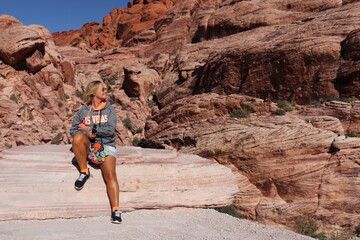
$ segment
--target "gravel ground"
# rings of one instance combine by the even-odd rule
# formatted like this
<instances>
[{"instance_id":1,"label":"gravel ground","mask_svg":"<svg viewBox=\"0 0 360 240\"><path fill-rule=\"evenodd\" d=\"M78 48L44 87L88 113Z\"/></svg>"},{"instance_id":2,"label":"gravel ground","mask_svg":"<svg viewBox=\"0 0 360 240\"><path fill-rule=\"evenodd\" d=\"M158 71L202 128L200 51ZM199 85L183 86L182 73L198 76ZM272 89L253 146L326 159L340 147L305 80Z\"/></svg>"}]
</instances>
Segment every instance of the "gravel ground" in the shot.
<instances>
[{"instance_id":1,"label":"gravel ground","mask_svg":"<svg viewBox=\"0 0 360 240\"><path fill-rule=\"evenodd\" d=\"M187 240L195 239L204 240L237 239L246 240L300 240L313 239L308 237L297 234L291 231L258 224L245 220L236 218L210 209L198 209L179 208L170 210L141 210L125 213L123 215L123 224L112 224L109 217L101 217L70 219L36 220L28 220L0 221L0 240L21 239L45 239L43 240L58 239L64 240L67 239L134 239L169 240L173 239L180 240L182 239Z\"/></svg>"}]
</instances>

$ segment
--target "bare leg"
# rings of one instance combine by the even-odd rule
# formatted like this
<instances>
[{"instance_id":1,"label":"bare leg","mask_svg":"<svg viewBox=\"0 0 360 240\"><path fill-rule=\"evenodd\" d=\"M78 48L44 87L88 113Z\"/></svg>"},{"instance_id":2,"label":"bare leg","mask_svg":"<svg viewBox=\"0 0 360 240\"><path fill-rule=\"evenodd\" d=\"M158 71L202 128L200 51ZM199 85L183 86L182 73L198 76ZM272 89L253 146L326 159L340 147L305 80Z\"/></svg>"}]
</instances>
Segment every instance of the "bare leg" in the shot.
<instances>
[{"instance_id":1,"label":"bare leg","mask_svg":"<svg viewBox=\"0 0 360 240\"><path fill-rule=\"evenodd\" d=\"M111 207L119 207L119 186L116 173L116 158L112 156L107 156L104 162L101 166L102 174L106 185L108 197L110 202Z\"/></svg>"},{"instance_id":2,"label":"bare leg","mask_svg":"<svg viewBox=\"0 0 360 240\"><path fill-rule=\"evenodd\" d=\"M76 133L73 138L72 147L74 153L76 158L79 165L80 170L87 169L87 155L88 157L90 143L89 138L85 135L81 133Z\"/></svg>"}]
</instances>

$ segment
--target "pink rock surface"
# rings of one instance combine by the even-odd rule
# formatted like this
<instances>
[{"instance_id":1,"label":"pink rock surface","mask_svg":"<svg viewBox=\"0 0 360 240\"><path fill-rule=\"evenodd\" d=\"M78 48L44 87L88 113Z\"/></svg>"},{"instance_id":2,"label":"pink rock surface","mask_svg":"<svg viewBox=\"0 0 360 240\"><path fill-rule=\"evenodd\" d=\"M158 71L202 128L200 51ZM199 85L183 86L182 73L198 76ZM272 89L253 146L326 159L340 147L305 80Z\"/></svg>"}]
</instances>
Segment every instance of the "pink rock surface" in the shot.
<instances>
[{"instance_id":1,"label":"pink rock surface","mask_svg":"<svg viewBox=\"0 0 360 240\"><path fill-rule=\"evenodd\" d=\"M319 189L319 199L317 211L314 214L316 218L321 220L325 224L344 228L350 225L356 226L359 222L360 210L360 167L359 140L360 139L356 138L357 146L352 144L333 155L327 162L323 174L320 188Z\"/></svg>"},{"instance_id":2,"label":"pink rock surface","mask_svg":"<svg viewBox=\"0 0 360 240\"><path fill-rule=\"evenodd\" d=\"M0 58L8 64L14 66L25 60L27 55L38 50L43 52L44 50L45 41L41 38L37 32L25 26L12 26L1 30L0 39L2 43L0 47Z\"/></svg>"},{"instance_id":3,"label":"pink rock surface","mask_svg":"<svg viewBox=\"0 0 360 240\"><path fill-rule=\"evenodd\" d=\"M343 101L330 101L322 103L318 106L304 106L299 113L299 115L311 116L315 117L322 116L331 116L339 119L344 130L344 133L349 134L360 134L360 101L345 102Z\"/></svg>"},{"instance_id":4,"label":"pink rock surface","mask_svg":"<svg viewBox=\"0 0 360 240\"><path fill-rule=\"evenodd\" d=\"M300 216L310 216L321 221L324 227L340 227L347 224L354 225L358 200L358 169L356 165L359 161L357 152L360 145L358 138L346 138L340 135L345 132L338 118L327 116L300 116L295 112L282 116L270 116L269 111L271 107L268 103L247 96L233 95L223 96L209 93L180 99L163 108L154 116L155 124L149 125L146 135L147 141L152 146L161 146L169 148L175 148L181 152L190 152L216 161L231 168L237 178L240 191L236 196L234 203L243 215L261 222L268 224L280 223L287 224ZM251 105L254 112L243 118L229 118L232 106L239 108ZM354 191L347 190L343 193L338 195L332 195L330 190L351 182L356 186L349 187ZM333 168L329 165L338 154L345 162L340 169ZM325 178L329 178L340 171L345 173L338 178L339 182L335 180L324 182L325 173L330 175ZM337 203L330 208L326 201ZM338 219L341 224L337 225L334 219ZM319 206L320 202L325 203L325 207ZM334 156L331 151L339 151Z\"/></svg>"},{"instance_id":5,"label":"pink rock surface","mask_svg":"<svg viewBox=\"0 0 360 240\"><path fill-rule=\"evenodd\" d=\"M0 220L63 218L96 216L107 215L110 209L106 193L105 185L102 179L100 170L90 168L92 176L82 191L78 192L72 187L78 175L77 169L71 164L73 154L69 151L70 145L53 146L27 146L13 148L2 152L0 160L0 178L3 183L0 188L2 199L0 215ZM133 147L118 147L117 173L120 186L120 205L123 210L144 209L164 209L176 207L203 207L228 205L232 203L233 197L238 191L235 178L229 169L213 161L189 154L180 154L167 150L145 149Z\"/></svg>"}]
</instances>

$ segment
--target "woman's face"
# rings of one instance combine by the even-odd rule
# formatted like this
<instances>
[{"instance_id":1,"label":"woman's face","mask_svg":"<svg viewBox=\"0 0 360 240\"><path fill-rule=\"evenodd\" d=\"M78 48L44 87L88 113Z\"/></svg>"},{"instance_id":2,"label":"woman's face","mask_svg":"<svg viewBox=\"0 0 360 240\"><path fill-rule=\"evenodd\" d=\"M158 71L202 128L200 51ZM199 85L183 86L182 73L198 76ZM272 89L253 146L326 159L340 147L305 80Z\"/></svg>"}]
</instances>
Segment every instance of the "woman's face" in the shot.
<instances>
[{"instance_id":1,"label":"woman's face","mask_svg":"<svg viewBox=\"0 0 360 240\"><path fill-rule=\"evenodd\" d=\"M95 97L99 99L104 100L107 98L107 88L103 85L105 84L100 84L98 88L98 89L94 95L94 97Z\"/></svg>"}]
</instances>

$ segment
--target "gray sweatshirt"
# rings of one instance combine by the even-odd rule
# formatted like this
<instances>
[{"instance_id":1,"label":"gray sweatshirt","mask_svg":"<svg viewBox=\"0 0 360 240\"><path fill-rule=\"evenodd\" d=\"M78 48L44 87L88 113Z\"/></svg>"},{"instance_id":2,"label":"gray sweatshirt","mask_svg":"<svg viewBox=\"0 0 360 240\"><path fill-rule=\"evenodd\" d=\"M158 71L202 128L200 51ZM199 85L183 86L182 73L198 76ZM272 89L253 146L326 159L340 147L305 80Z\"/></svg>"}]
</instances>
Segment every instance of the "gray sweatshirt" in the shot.
<instances>
[{"instance_id":1,"label":"gray sweatshirt","mask_svg":"<svg viewBox=\"0 0 360 240\"><path fill-rule=\"evenodd\" d=\"M87 136L89 133L78 130L78 125L84 121L85 124L93 128L95 122L97 123L96 132L95 142L104 143L102 144L109 145L115 147L115 137L116 117L116 113L114 108L109 101L106 101L106 105L103 109L99 110L93 110L91 111L88 118L86 118L90 109L91 104L87 104L81 107L80 109L74 117L70 131L72 138L76 133L81 132ZM99 123L99 112L100 111L101 120Z\"/></svg>"}]
</instances>

